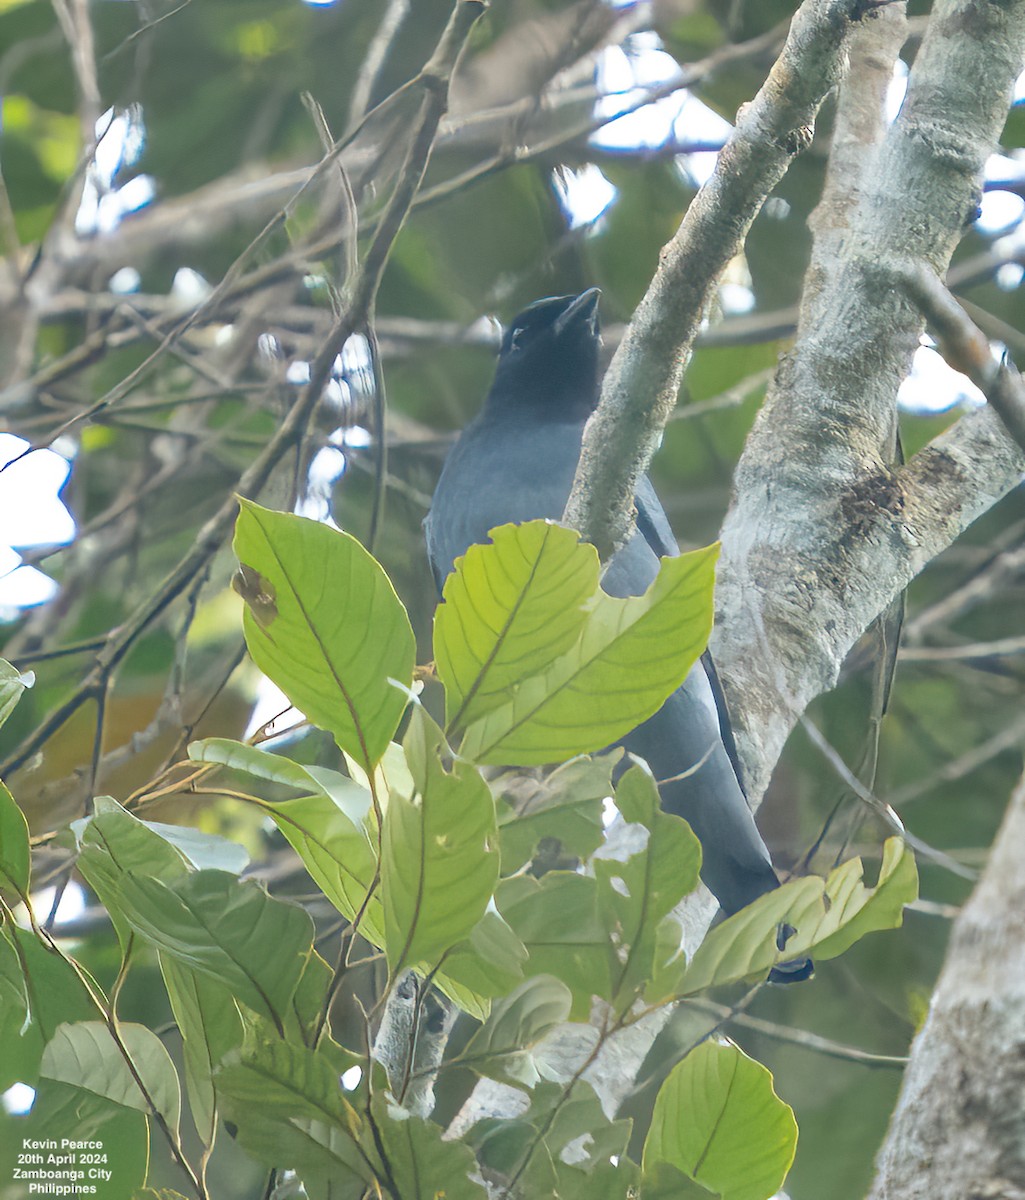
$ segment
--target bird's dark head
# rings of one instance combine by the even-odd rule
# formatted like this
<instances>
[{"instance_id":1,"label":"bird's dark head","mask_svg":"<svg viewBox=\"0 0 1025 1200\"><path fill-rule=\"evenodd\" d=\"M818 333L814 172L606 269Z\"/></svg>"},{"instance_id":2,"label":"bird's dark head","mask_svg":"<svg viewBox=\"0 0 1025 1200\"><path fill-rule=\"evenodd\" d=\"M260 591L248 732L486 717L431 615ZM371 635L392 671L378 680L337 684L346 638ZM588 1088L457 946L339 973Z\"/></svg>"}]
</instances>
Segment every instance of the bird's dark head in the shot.
<instances>
[{"instance_id":1,"label":"bird's dark head","mask_svg":"<svg viewBox=\"0 0 1025 1200\"><path fill-rule=\"evenodd\" d=\"M596 406L599 392L599 358L600 340L598 310L599 290L592 288L577 296L548 297L534 302L515 317L508 327L502 341L496 374L488 399L488 408L507 410L523 407L549 420L584 420Z\"/></svg>"}]
</instances>

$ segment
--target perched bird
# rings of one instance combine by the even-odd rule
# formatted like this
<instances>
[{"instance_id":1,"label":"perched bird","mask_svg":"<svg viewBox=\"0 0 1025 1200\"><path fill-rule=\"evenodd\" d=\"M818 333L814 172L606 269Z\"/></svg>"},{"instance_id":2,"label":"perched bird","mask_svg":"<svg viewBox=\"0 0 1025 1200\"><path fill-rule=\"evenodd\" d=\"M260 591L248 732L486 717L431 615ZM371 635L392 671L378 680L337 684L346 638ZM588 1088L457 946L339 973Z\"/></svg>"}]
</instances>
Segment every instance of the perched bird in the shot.
<instances>
[{"instance_id":1,"label":"perched bird","mask_svg":"<svg viewBox=\"0 0 1025 1200\"><path fill-rule=\"evenodd\" d=\"M480 414L466 426L446 460L425 523L428 553L439 592L455 561L471 545L488 541L488 530L503 523L562 517L578 461L584 425L600 398L598 289L578 295L540 299L518 315L504 334L494 380ZM734 743L722 694L709 657L704 656L659 711L621 740L627 750L646 760L659 784L663 809L686 818L703 846L702 877L728 916L780 884L742 788ZM637 527L632 537L609 561L602 582L605 592L621 597L643 594L656 576L659 559L679 552L664 511L647 477L636 492ZM779 965L772 975L778 982L802 979L811 973L811 963L806 960Z\"/></svg>"}]
</instances>

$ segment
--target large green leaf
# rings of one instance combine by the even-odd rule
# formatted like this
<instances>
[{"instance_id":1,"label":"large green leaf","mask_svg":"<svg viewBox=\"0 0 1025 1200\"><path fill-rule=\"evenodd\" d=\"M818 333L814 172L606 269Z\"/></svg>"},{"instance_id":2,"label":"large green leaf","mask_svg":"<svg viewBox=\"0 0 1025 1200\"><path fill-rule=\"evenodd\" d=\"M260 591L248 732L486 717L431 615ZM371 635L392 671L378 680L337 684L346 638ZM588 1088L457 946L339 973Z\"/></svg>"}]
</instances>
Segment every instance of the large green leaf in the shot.
<instances>
[{"instance_id":1,"label":"large green leaf","mask_svg":"<svg viewBox=\"0 0 1025 1200\"><path fill-rule=\"evenodd\" d=\"M598 588L600 565L594 546L580 542L577 532L544 520L518 525L505 525L492 530L492 544L471 546L448 577L434 623L434 651L438 673L446 688L446 714L449 727L460 730L504 702L510 689L544 669L576 643L587 619L587 607Z\"/></svg>"},{"instance_id":2,"label":"large green leaf","mask_svg":"<svg viewBox=\"0 0 1025 1200\"><path fill-rule=\"evenodd\" d=\"M189 759L195 762L220 765L258 779L290 787L302 792L311 791L311 778L306 766L283 756L252 745L226 738L208 738L189 743L187 752Z\"/></svg>"},{"instance_id":3,"label":"large green leaf","mask_svg":"<svg viewBox=\"0 0 1025 1200\"><path fill-rule=\"evenodd\" d=\"M562 1200L626 1200L637 1193L639 1171L625 1156L632 1126L629 1120L609 1121L591 1085L579 1080L570 1085L543 1079L529 1092L529 1107L521 1116L484 1119L475 1124L468 1136L483 1165L506 1177L521 1171L519 1192L526 1197L557 1195ZM561 1161L562 1152L572 1144L573 1168ZM527 1153L531 1158L524 1168Z\"/></svg>"},{"instance_id":4,"label":"large green leaf","mask_svg":"<svg viewBox=\"0 0 1025 1200\"><path fill-rule=\"evenodd\" d=\"M212 1074L227 1053L241 1044L244 1030L241 1015L227 986L183 965L169 955L160 955L160 967L183 1046L184 1069L193 1120L204 1145L212 1146L216 1129L216 1097Z\"/></svg>"},{"instance_id":5,"label":"large green leaf","mask_svg":"<svg viewBox=\"0 0 1025 1200\"><path fill-rule=\"evenodd\" d=\"M361 1144L362 1119L345 1097L329 1058L305 1047L275 1041L249 1043L241 1052L235 1051L215 1073L214 1082L223 1103L226 1116L236 1128L238 1141L260 1161L272 1166L294 1168L303 1176L329 1174L337 1189L332 1195L358 1200L374 1177L374 1168Z\"/></svg>"},{"instance_id":6,"label":"large green leaf","mask_svg":"<svg viewBox=\"0 0 1025 1200\"><path fill-rule=\"evenodd\" d=\"M233 548L243 568L240 589L246 601L244 628L247 644L255 662L312 722L331 732L343 749L368 769L382 756L406 706L415 658L414 638L405 610L381 567L354 538L312 520L273 511L242 500Z\"/></svg>"},{"instance_id":7,"label":"large green leaf","mask_svg":"<svg viewBox=\"0 0 1025 1200\"><path fill-rule=\"evenodd\" d=\"M478 1073L517 1086L533 1087L540 1077L531 1055L531 1047L555 1027L569 1019L572 998L568 988L559 980L550 976L538 975L526 980L494 1006L488 1020L472 1037L461 1057L462 1063Z\"/></svg>"},{"instance_id":8,"label":"large green leaf","mask_svg":"<svg viewBox=\"0 0 1025 1200\"><path fill-rule=\"evenodd\" d=\"M375 851L362 820L369 808L369 794L352 781L348 781L351 791L343 802L326 792L269 805L275 824L296 851L310 875L334 906L352 923L359 914L361 934L380 948L384 946L384 921L379 894L370 892L376 879L377 860Z\"/></svg>"},{"instance_id":9,"label":"large green leaf","mask_svg":"<svg viewBox=\"0 0 1025 1200\"><path fill-rule=\"evenodd\" d=\"M692 1051L673 1069L659 1090L643 1152L644 1174L654 1173L659 1163L667 1163L727 1200L767 1200L778 1191L792 1163L796 1147L797 1127L791 1108L776 1096L769 1071L730 1043L706 1041Z\"/></svg>"},{"instance_id":10,"label":"large green leaf","mask_svg":"<svg viewBox=\"0 0 1025 1200\"><path fill-rule=\"evenodd\" d=\"M503 881L495 895L499 910L529 951L528 971L531 975L546 974L556 977L570 989L573 1000L571 1018L578 1020L586 1019L594 996L610 999L615 952L610 932L599 911L599 886L595 878L566 871L551 871L538 880L529 875L519 875Z\"/></svg>"},{"instance_id":11,"label":"large green leaf","mask_svg":"<svg viewBox=\"0 0 1025 1200\"><path fill-rule=\"evenodd\" d=\"M36 1082L43 1050L61 1024L94 1018L97 1011L84 985L69 963L46 947L32 931L7 925L0 932L0 1047L0 1093L17 1081L33 1086Z\"/></svg>"},{"instance_id":12,"label":"large green leaf","mask_svg":"<svg viewBox=\"0 0 1025 1200\"><path fill-rule=\"evenodd\" d=\"M806 941L816 958L824 961L839 955L866 933L901 926L903 917L903 908L918 898L918 874L913 852L900 837L890 837L885 843L877 882L875 888L867 888L863 882L863 866L860 857L849 860L832 871L826 882L827 907L813 929L799 926L797 936L787 946L788 955L803 948Z\"/></svg>"},{"instance_id":13,"label":"large green leaf","mask_svg":"<svg viewBox=\"0 0 1025 1200\"><path fill-rule=\"evenodd\" d=\"M377 855L368 830L371 814L371 795L365 787L333 770L300 764L276 754L227 739L208 739L189 745L189 758L198 762L217 763L268 782L283 785L307 794L292 800L268 802L268 809L279 830L298 853L309 873L330 901L351 923L360 912L360 932L378 947L384 947L383 918L378 895L367 896L376 878Z\"/></svg>"},{"instance_id":14,"label":"large green leaf","mask_svg":"<svg viewBox=\"0 0 1025 1200\"><path fill-rule=\"evenodd\" d=\"M565 652L544 664L521 650L529 668L517 676L511 663L502 676L506 695L467 726L459 751L473 761L511 765L537 765L559 761L606 746L653 714L684 678L706 644L711 627L714 566L719 548L715 546L662 561L658 576L645 595L624 599L610 597L595 587L579 636ZM483 555L502 553L508 536L502 527L492 532L497 544L479 548ZM536 587L545 581L535 574Z\"/></svg>"},{"instance_id":15,"label":"large green leaf","mask_svg":"<svg viewBox=\"0 0 1025 1200\"><path fill-rule=\"evenodd\" d=\"M827 880L813 876L793 880L764 895L710 931L694 955L679 985L679 994L687 995L709 987L764 975L780 961L811 955L822 960L837 956L867 932L901 926L903 907L917 898L918 880L913 854L900 837L892 837L885 842L879 878L875 888L866 888L862 882L863 868L861 858L853 858L831 872ZM781 952L776 944L779 926L788 924L795 930Z\"/></svg>"},{"instance_id":16,"label":"large green leaf","mask_svg":"<svg viewBox=\"0 0 1025 1200\"><path fill-rule=\"evenodd\" d=\"M65 1137L78 1141L99 1141L106 1159L105 1170L110 1172L110 1178L97 1181L93 1195L104 1200L133 1200L136 1190L145 1182L150 1146L150 1123L143 1111L108 1099L96 1091L44 1077L38 1081L31 1111L18 1129L18 1150L23 1148L22 1138L30 1142ZM0 1170L4 1169L4 1156L8 1153L10 1165L14 1166L13 1146L6 1145L0 1135ZM51 1197L55 1194L55 1179L42 1182L52 1188ZM5 1171L4 1179L12 1179L11 1171ZM87 1195L83 1186L80 1195Z\"/></svg>"},{"instance_id":17,"label":"large green leaf","mask_svg":"<svg viewBox=\"0 0 1025 1200\"><path fill-rule=\"evenodd\" d=\"M272 898L254 881L241 881L227 872L203 870L169 883L126 874L118 885L116 905L137 934L180 963L227 985L244 1004L274 1021L276 1027L283 1031L287 1010L312 949L313 923L300 906Z\"/></svg>"},{"instance_id":18,"label":"large green leaf","mask_svg":"<svg viewBox=\"0 0 1025 1200\"><path fill-rule=\"evenodd\" d=\"M443 968L434 975L434 983L465 1011L483 1022L489 1014L491 998L507 994L523 977L523 963L527 956L527 949L509 926L497 912L488 910L474 927L468 938L454 946L445 956Z\"/></svg>"},{"instance_id":19,"label":"large green leaf","mask_svg":"<svg viewBox=\"0 0 1025 1200\"><path fill-rule=\"evenodd\" d=\"M459 1141L444 1140L441 1128L389 1103L385 1096L376 1096L372 1106L374 1125L379 1138L388 1177L393 1183L392 1195L427 1200L486 1200L488 1193L481 1184L470 1179L471 1174L478 1174L478 1167L471 1149Z\"/></svg>"},{"instance_id":20,"label":"large green leaf","mask_svg":"<svg viewBox=\"0 0 1025 1200\"><path fill-rule=\"evenodd\" d=\"M601 888L602 906L608 928L621 956L613 977L613 1002L621 1009L628 1008L657 968L663 965L666 955L663 921L682 898L697 887L701 858L700 842L683 819L661 811L657 787L648 769L636 764L623 775L616 789L616 805L626 821L645 825L649 834L646 847L623 862L600 858L593 863Z\"/></svg>"},{"instance_id":21,"label":"large green leaf","mask_svg":"<svg viewBox=\"0 0 1025 1200\"><path fill-rule=\"evenodd\" d=\"M119 1023L116 1040L105 1023L96 1020L60 1025L44 1051L40 1069L42 1075L104 1098L122 1106L148 1113L155 1107L173 1131L177 1131L180 1117L180 1092L177 1075L169 1054L154 1033L140 1024ZM145 1089L145 1095L138 1084L140 1079Z\"/></svg>"},{"instance_id":22,"label":"large green leaf","mask_svg":"<svg viewBox=\"0 0 1025 1200\"><path fill-rule=\"evenodd\" d=\"M411 797L398 792L391 794L383 821L381 870L387 957L392 970L423 963L434 965L447 950L466 939L484 914L498 878L497 827L493 797L475 767L458 759L448 771L442 761L444 736L419 705L414 710L404 744L415 791Z\"/></svg>"},{"instance_id":23,"label":"large green leaf","mask_svg":"<svg viewBox=\"0 0 1025 1200\"><path fill-rule=\"evenodd\" d=\"M133 875L166 883L185 878L189 873L189 866L182 852L153 829L130 813L109 796L95 798L93 816L72 823L79 850L78 868L107 909L122 947L127 947L133 926L124 911L120 894L126 880Z\"/></svg>"},{"instance_id":24,"label":"large green leaf","mask_svg":"<svg viewBox=\"0 0 1025 1200\"><path fill-rule=\"evenodd\" d=\"M28 892L31 867L28 826L24 815L6 787L0 782L0 888L10 888L20 896L26 896Z\"/></svg>"}]
</instances>

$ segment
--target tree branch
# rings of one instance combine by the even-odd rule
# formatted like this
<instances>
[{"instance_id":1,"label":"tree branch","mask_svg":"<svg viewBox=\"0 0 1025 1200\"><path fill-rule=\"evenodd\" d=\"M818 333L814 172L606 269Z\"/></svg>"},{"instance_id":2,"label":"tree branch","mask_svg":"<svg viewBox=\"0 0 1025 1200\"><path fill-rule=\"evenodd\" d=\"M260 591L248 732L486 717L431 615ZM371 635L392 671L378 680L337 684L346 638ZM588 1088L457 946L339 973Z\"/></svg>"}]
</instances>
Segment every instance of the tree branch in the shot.
<instances>
[{"instance_id":1,"label":"tree branch","mask_svg":"<svg viewBox=\"0 0 1025 1200\"><path fill-rule=\"evenodd\" d=\"M940 0L913 68L903 109L870 164L834 256L818 259L807 280L796 347L784 360L737 468L735 501L724 525L716 645L753 794L760 794L794 723L812 698L834 685L844 658L858 637L912 578L1019 480L1025 459L990 410L973 412L899 470L890 466L898 384L906 375L924 323L902 283L900 264L923 261L941 273L975 208L983 165L1001 131L1025 49L1025 3L994 5L982 0Z\"/></svg>"},{"instance_id":2,"label":"tree branch","mask_svg":"<svg viewBox=\"0 0 1025 1200\"><path fill-rule=\"evenodd\" d=\"M810 145L815 117L829 90L838 83L846 67L845 42L862 8L858 0L806 0L795 16L782 53L753 101L739 111L736 127L719 156L715 172L695 197L675 237L661 252L659 267L604 378L600 405L585 430L582 452L564 520L595 545L604 560L629 537L633 522L633 498L672 411L696 335L723 270L742 247L747 232L762 203L798 153Z\"/></svg>"},{"instance_id":3,"label":"tree branch","mask_svg":"<svg viewBox=\"0 0 1025 1200\"><path fill-rule=\"evenodd\" d=\"M926 1023L913 1044L903 1087L880 1157L870 1200L965 1200L966 1196L1021 1200L1025 1195L1025 1000L1025 874L1021 869L1021 849L1025 842L1025 776L1013 796L981 881L954 924L946 961L934 993Z\"/></svg>"}]
</instances>

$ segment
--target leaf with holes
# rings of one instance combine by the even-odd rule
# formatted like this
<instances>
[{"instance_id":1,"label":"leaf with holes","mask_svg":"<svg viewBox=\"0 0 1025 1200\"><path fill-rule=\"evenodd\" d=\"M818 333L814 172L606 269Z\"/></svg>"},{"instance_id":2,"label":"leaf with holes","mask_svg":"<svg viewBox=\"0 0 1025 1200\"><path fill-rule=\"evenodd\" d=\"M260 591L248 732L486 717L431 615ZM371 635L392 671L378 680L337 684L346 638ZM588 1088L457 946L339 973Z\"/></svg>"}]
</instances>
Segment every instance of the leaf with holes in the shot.
<instances>
[{"instance_id":1,"label":"leaf with holes","mask_svg":"<svg viewBox=\"0 0 1025 1200\"><path fill-rule=\"evenodd\" d=\"M380 759L396 729L407 702L415 658L414 638L407 615L383 569L354 538L320 523L296 516L271 511L242 499L233 548L243 568L238 588L246 602L244 630L248 648L257 665L311 721L332 733L341 748L368 770Z\"/></svg>"},{"instance_id":2,"label":"leaf with holes","mask_svg":"<svg viewBox=\"0 0 1025 1200\"><path fill-rule=\"evenodd\" d=\"M504 646L495 643L490 652L502 662L503 697L489 695L487 708L468 724L459 748L462 755L477 762L520 766L552 763L607 746L653 714L683 680L705 646L711 628L714 567L719 547L713 546L678 557L663 559L655 580L643 595L620 600L595 587L577 637L553 659L546 628L536 623L523 631L516 655L504 656ZM519 578L506 590L507 601L535 588L548 592L548 578L519 553L510 554L510 538L503 526L493 531L495 545L479 547L478 563L496 556L507 572L529 572L529 578ZM479 656L488 644L483 631L468 651ZM577 544L572 552L591 562L593 552L590 547ZM496 605L487 619L498 630L504 617ZM560 642L569 642L569 626L559 613ZM489 679L492 668L487 656L475 668ZM469 664L457 685L463 687L470 674Z\"/></svg>"}]
</instances>

